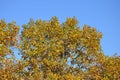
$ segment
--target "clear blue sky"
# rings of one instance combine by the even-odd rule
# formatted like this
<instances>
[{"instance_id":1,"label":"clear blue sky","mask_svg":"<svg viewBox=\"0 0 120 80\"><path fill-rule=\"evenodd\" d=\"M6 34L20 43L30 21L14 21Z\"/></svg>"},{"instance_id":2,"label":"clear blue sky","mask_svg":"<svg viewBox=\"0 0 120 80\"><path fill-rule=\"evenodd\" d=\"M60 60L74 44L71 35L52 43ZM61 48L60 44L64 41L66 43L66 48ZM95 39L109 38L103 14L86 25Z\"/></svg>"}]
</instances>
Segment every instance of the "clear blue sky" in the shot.
<instances>
[{"instance_id":1,"label":"clear blue sky","mask_svg":"<svg viewBox=\"0 0 120 80\"><path fill-rule=\"evenodd\" d=\"M36 19L49 20L52 16L56 16L59 18L60 22L64 22L66 19L66 17L71 17L75 16L78 20L79 22L79 26L81 26L84 24L86 24L96 28L97 30L102 32L103 33L103 37L101 41L102 48L105 54L110 56L116 53L119 55L120 55L120 0L0 0L0 19L4 19L8 22L16 21L18 25L22 26L22 24L28 23L28 22L32 17L35 21ZM17 54L17 51L16 52Z\"/></svg>"}]
</instances>

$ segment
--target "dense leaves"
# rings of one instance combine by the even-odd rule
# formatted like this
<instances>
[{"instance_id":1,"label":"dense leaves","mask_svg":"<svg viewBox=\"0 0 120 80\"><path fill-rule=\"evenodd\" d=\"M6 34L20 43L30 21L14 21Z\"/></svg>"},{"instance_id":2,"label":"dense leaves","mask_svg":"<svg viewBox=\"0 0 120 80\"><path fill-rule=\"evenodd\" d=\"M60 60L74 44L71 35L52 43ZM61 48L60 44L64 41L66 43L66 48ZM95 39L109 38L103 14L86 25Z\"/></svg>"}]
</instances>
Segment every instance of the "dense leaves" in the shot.
<instances>
[{"instance_id":1,"label":"dense leaves","mask_svg":"<svg viewBox=\"0 0 120 80\"><path fill-rule=\"evenodd\" d=\"M18 27L15 22L10 23L6 24L7 23L3 20L0 20L0 80L10 80L15 78L17 74L15 73L17 68L15 67L17 67L16 62L14 55L14 53L12 49L12 48L17 46L18 45L17 43L18 37L17 39L19 29L19 25Z\"/></svg>"},{"instance_id":2,"label":"dense leaves","mask_svg":"<svg viewBox=\"0 0 120 80\"><path fill-rule=\"evenodd\" d=\"M0 35L2 36L0 39L0 59L1 57L0 66L1 66L0 71L0 79L5 80L18 80L69 80L114 80L112 79L118 80L120 77L120 72L119 68L120 64L120 57L116 56L111 57L109 56L105 56L102 51L101 45L100 44L100 40L102 37L102 33L97 31L96 29L87 25L83 25L81 29L78 25L78 21L74 18L67 18L65 22L61 24L59 22L57 17L52 17L49 21L37 20L34 22L35 21L31 18L29 23L23 25L23 29L20 36L19 45L17 42L19 27L14 23L15 22L6 24L6 22L2 20L0 22ZM11 47L15 47L19 49L19 53L23 56L20 60L16 60L13 53L15 51L12 51ZM11 54L13 56L9 58L8 59L7 55Z\"/></svg>"}]
</instances>

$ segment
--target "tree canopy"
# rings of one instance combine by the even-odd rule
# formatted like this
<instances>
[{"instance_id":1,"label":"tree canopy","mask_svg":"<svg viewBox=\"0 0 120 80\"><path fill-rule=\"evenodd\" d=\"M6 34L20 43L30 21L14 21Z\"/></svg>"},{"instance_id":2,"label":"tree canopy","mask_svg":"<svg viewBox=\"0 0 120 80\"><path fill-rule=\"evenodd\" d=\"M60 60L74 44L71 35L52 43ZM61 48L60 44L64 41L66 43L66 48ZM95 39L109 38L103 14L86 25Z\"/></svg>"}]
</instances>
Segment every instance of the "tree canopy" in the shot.
<instances>
[{"instance_id":1,"label":"tree canopy","mask_svg":"<svg viewBox=\"0 0 120 80\"><path fill-rule=\"evenodd\" d=\"M98 31L93 27L86 25L81 26L83 27L79 27L78 22L75 17L71 18L67 18L66 21L61 24L60 23L57 17L52 17L49 21L39 20L34 21L33 19L30 19L29 23L23 25L23 31L22 29L20 36L19 33L18 34L20 28L15 22L9 23L8 24L3 20L0 21L0 76L0 80L112 80L116 80L120 79L120 57L118 56L108 56L104 55L100 42L100 41L102 37L102 33ZM11 49L14 47L19 50L19 54L22 55L21 59L17 60L14 55L14 50Z\"/></svg>"}]
</instances>

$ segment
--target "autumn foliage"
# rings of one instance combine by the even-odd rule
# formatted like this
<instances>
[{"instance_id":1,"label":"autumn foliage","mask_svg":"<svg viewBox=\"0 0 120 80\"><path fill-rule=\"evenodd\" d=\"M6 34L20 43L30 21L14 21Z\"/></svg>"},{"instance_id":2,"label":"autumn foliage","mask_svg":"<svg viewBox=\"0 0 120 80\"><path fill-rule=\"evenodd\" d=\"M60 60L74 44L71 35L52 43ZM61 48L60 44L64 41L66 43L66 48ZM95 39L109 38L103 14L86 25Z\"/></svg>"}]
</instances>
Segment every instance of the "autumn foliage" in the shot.
<instances>
[{"instance_id":1,"label":"autumn foliage","mask_svg":"<svg viewBox=\"0 0 120 80\"><path fill-rule=\"evenodd\" d=\"M30 19L30 22L28 24L24 24L20 36L19 33L19 28L20 28L15 22L9 23L8 24L3 20L0 21L0 80L119 80L120 78L120 57L118 56L108 56L104 55L103 51L100 44L100 41L102 37L102 33L98 31L94 28L87 25L83 25L81 29L78 25L78 21L74 18L67 18L65 22L61 24L60 23L57 17L52 17L49 21L39 20L34 21L33 19ZM14 48L19 50L19 54L22 55L21 59L19 60L14 56L15 52Z\"/></svg>"}]
</instances>

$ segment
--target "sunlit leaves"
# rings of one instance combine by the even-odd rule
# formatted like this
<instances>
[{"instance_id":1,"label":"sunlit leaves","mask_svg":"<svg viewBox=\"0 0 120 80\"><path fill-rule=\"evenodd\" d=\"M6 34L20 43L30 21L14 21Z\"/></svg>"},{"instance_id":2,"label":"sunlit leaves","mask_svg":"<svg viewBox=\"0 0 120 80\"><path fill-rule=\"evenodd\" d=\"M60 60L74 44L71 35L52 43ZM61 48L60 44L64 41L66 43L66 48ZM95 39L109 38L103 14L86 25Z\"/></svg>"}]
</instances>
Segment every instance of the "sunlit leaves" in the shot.
<instances>
[{"instance_id":1,"label":"sunlit leaves","mask_svg":"<svg viewBox=\"0 0 120 80\"><path fill-rule=\"evenodd\" d=\"M96 29L85 25L81 30L78 25L78 20L77 22L76 18L67 18L66 22L65 22L62 24L60 24L57 18L58 17L53 17L48 21L37 20L35 23L32 19L31 19L29 23L23 26L23 29L21 37L21 43L19 48L21 52L23 59L28 61L30 66L27 67L31 67L31 70L34 71L35 66L39 66L39 69L37 69L44 72L45 79L51 75L54 77L55 76L59 78L60 77L59 74L63 75L65 74L64 70L65 71L71 72L72 71L69 67L68 62L68 58L71 59L70 63L72 66L76 65L76 69L79 65L81 68L81 70L88 68L88 66L90 66L97 56L96 56L100 51L101 50L100 43L101 36L99 35L100 33L96 31ZM50 71L50 75L46 75L45 73L48 71ZM74 76L70 79L74 79L73 77L77 74L76 72L74 73L76 74L70 76ZM90 64L89 62L90 58L92 60ZM66 79L69 79L69 78L66 77ZM81 62L78 61L82 60L81 61ZM59 71L60 68L60 73ZM66 76L68 75L67 73ZM58 67L56 66L60 66ZM53 74L54 72L54 76ZM61 69L60 67L61 66Z\"/></svg>"},{"instance_id":2,"label":"sunlit leaves","mask_svg":"<svg viewBox=\"0 0 120 80\"><path fill-rule=\"evenodd\" d=\"M13 52L11 48L12 47L14 46L15 48L17 45L17 40L19 39L17 39L19 28L20 27L16 25L15 22L9 23L7 24L4 20L0 20L0 80L6 80L17 79L18 76L16 72L17 66L15 62L16 62L14 58ZM8 55L10 58L7 58Z\"/></svg>"},{"instance_id":3,"label":"sunlit leaves","mask_svg":"<svg viewBox=\"0 0 120 80\"><path fill-rule=\"evenodd\" d=\"M12 23L5 24L7 23L3 20L1 20L0 23L0 56L4 56L9 53L11 53L11 52L10 48L9 50L10 46L15 46L17 43L17 37L19 29L19 25L18 27L14 22Z\"/></svg>"},{"instance_id":4,"label":"sunlit leaves","mask_svg":"<svg viewBox=\"0 0 120 80\"><path fill-rule=\"evenodd\" d=\"M53 80L115 80L119 80L120 76L120 69L119 71L120 63L120 57L116 56L109 57L104 55L101 48L100 41L102 37L102 33L98 31L93 27L87 26L89 25L84 25L80 28L78 25L78 22L75 17L73 18L67 18L65 22L61 24L60 23L57 17L52 17L49 21L37 20L35 21L31 18L29 23L23 25L23 29L20 36L18 36L19 26L17 26L15 22L9 23L8 24L3 20L0 21L0 80ZM12 48L15 47L19 49L19 53L23 56L20 60L16 60L14 56ZM9 58L7 56L13 56ZM18 45L18 41L19 39L19 43Z\"/></svg>"}]
</instances>

